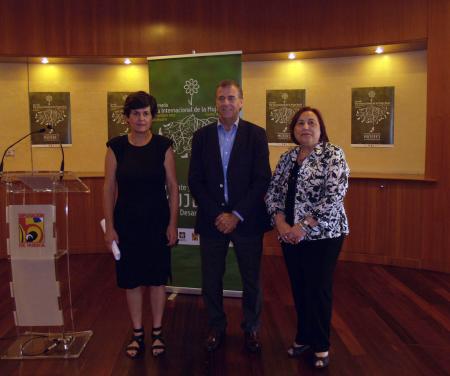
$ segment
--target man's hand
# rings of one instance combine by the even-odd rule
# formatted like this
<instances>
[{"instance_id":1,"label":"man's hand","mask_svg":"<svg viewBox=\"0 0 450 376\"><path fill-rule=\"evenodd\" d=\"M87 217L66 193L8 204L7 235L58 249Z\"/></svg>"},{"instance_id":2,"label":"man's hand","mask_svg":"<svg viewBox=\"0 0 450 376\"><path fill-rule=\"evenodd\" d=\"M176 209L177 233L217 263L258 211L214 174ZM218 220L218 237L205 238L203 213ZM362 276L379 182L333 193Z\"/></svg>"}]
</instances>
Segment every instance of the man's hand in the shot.
<instances>
[{"instance_id":1,"label":"man's hand","mask_svg":"<svg viewBox=\"0 0 450 376\"><path fill-rule=\"evenodd\" d=\"M221 232L225 234L228 234L232 232L236 227L240 220L235 214L231 213L222 213L216 218L215 223L216 228Z\"/></svg>"}]
</instances>

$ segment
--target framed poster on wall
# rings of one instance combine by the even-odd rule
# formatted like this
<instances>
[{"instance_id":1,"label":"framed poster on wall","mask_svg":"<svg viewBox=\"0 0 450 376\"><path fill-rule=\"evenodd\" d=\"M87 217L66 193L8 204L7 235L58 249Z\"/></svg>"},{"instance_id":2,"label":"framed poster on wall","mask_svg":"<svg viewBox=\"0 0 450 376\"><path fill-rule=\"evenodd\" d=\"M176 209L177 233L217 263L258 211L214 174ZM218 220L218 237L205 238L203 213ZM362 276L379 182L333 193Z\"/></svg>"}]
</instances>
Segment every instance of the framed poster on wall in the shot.
<instances>
[{"instance_id":1,"label":"framed poster on wall","mask_svg":"<svg viewBox=\"0 0 450 376\"><path fill-rule=\"evenodd\" d=\"M108 136L108 140L114 137L124 135L128 133L128 124L126 119L123 113L123 108L125 100L131 92L108 92L107 95Z\"/></svg>"},{"instance_id":2,"label":"framed poster on wall","mask_svg":"<svg viewBox=\"0 0 450 376\"><path fill-rule=\"evenodd\" d=\"M296 111L305 105L305 89L287 89L285 90L266 90L266 129L269 145L283 145L290 144L291 142L289 127L291 120Z\"/></svg>"},{"instance_id":3,"label":"framed poster on wall","mask_svg":"<svg viewBox=\"0 0 450 376\"><path fill-rule=\"evenodd\" d=\"M55 144L72 145L71 132L70 92L29 92L30 120L30 132L38 131L43 128L47 128L46 132L34 134L31 137L32 146L52 146Z\"/></svg>"},{"instance_id":4,"label":"framed poster on wall","mask_svg":"<svg viewBox=\"0 0 450 376\"><path fill-rule=\"evenodd\" d=\"M394 144L394 87L366 87L364 88L352 88L352 108L351 131L351 145L357 147L392 147Z\"/></svg>"}]
</instances>

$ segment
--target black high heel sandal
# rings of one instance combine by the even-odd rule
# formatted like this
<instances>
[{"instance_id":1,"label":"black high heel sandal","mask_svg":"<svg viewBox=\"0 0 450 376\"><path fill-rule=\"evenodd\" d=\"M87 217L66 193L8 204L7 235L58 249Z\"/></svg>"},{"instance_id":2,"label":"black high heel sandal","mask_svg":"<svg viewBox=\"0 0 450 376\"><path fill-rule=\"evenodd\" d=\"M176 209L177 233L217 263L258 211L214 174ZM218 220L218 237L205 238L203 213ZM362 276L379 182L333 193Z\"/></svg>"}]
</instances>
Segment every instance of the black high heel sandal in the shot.
<instances>
[{"instance_id":1,"label":"black high heel sandal","mask_svg":"<svg viewBox=\"0 0 450 376\"><path fill-rule=\"evenodd\" d=\"M289 357L295 358L300 356L302 354L307 351L311 349L310 345L297 345L294 343L287 351Z\"/></svg>"},{"instance_id":2,"label":"black high heel sandal","mask_svg":"<svg viewBox=\"0 0 450 376\"><path fill-rule=\"evenodd\" d=\"M329 354L325 356L318 356L315 354L314 353L313 359L314 359L313 363L315 368L318 369L320 369L328 367L330 360Z\"/></svg>"},{"instance_id":3,"label":"black high heel sandal","mask_svg":"<svg viewBox=\"0 0 450 376\"><path fill-rule=\"evenodd\" d=\"M144 329L143 327L138 329L133 329L133 335L125 351L127 356L131 358L132 359L137 359L141 357L145 351L145 344L144 340L145 336Z\"/></svg>"},{"instance_id":4,"label":"black high heel sandal","mask_svg":"<svg viewBox=\"0 0 450 376\"><path fill-rule=\"evenodd\" d=\"M152 330L152 353L154 357L157 357L162 355L165 354L166 349L165 342L162 335L162 326L158 327L154 327ZM155 344L156 340L160 342L160 344Z\"/></svg>"}]
</instances>

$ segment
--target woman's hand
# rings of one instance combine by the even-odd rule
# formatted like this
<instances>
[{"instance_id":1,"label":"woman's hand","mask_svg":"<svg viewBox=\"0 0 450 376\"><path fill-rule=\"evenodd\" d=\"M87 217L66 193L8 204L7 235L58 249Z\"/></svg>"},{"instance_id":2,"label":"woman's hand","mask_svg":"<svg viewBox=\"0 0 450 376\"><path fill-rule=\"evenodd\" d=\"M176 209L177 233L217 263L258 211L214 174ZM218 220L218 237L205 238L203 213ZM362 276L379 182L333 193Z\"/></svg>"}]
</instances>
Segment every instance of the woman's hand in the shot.
<instances>
[{"instance_id":1,"label":"woman's hand","mask_svg":"<svg viewBox=\"0 0 450 376\"><path fill-rule=\"evenodd\" d=\"M171 225L169 224L166 231L166 236L168 240L168 241L167 245L170 247L174 246L176 244L178 236L177 235L177 228L175 225Z\"/></svg>"},{"instance_id":2,"label":"woman's hand","mask_svg":"<svg viewBox=\"0 0 450 376\"><path fill-rule=\"evenodd\" d=\"M317 226L318 224L318 222L313 216L309 215L305 217L305 220L307 220L310 227L312 228Z\"/></svg>"},{"instance_id":3,"label":"woman's hand","mask_svg":"<svg viewBox=\"0 0 450 376\"><path fill-rule=\"evenodd\" d=\"M297 244L302 240L303 240L307 233L306 232L303 228L298 225L294 225L293 227L292 225L292 233L291 233L294 240L294 243L292 244Z\"/></svg>"},{"instance_id":4,"label":"woman's hand","mask_svg":"<svg viewBox=\"0 0 450 376\"><path fill-rule=\"evenodd\" d=\"M107 228L104 235L104 238L106 246L111 252L112 250L112 242L115 240L118 245L119 243L119 238L117 233L114 228L110 229Z\"/></svg>"},{"instance_id":5,"label":"woman's hand","mask_svg":"<svg viewBox=\"0 0 450 376\"><path fill-rule=\"evenodd\" d=\"M276 223L276 228L279 234L280 239L284 242L287 243L293 244L297 244L298 242L296 234L293 232L295 231L294 227L290 226L284 219L285 218L277 218Z\"/></svg>"}]
</instances>

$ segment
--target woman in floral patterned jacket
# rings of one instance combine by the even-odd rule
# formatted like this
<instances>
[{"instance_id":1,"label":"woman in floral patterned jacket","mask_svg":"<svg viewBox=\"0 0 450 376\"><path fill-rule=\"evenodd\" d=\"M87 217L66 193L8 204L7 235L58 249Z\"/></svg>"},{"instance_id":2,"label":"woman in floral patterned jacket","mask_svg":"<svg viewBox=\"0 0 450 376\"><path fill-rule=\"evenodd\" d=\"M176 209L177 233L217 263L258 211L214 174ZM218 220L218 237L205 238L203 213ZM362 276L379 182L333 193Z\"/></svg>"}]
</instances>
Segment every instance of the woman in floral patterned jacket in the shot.
<instances>
[{"instance_id":1,"label":"woman in floral patterned jacket","mask_svg":"<svg viewBox=\"0 0 450 376\"><path fill-rule=\"evenodd\" d=\"M320 113L316 108L304 107L295 114L290 125L291 139L298 146L286 152L281 156L272 178L265 200L268 211L278 232L289 276L297 314L297 331L294 342L288 350L288 355L295 358L311 348L314 353L314 367L323 368L329 364L329 337L332 307L332 284L333 274L345 235L349 232L343 202L348 186L349 169L342 150L329 142L324 122Z\"/></svg>"}]
</instances>

